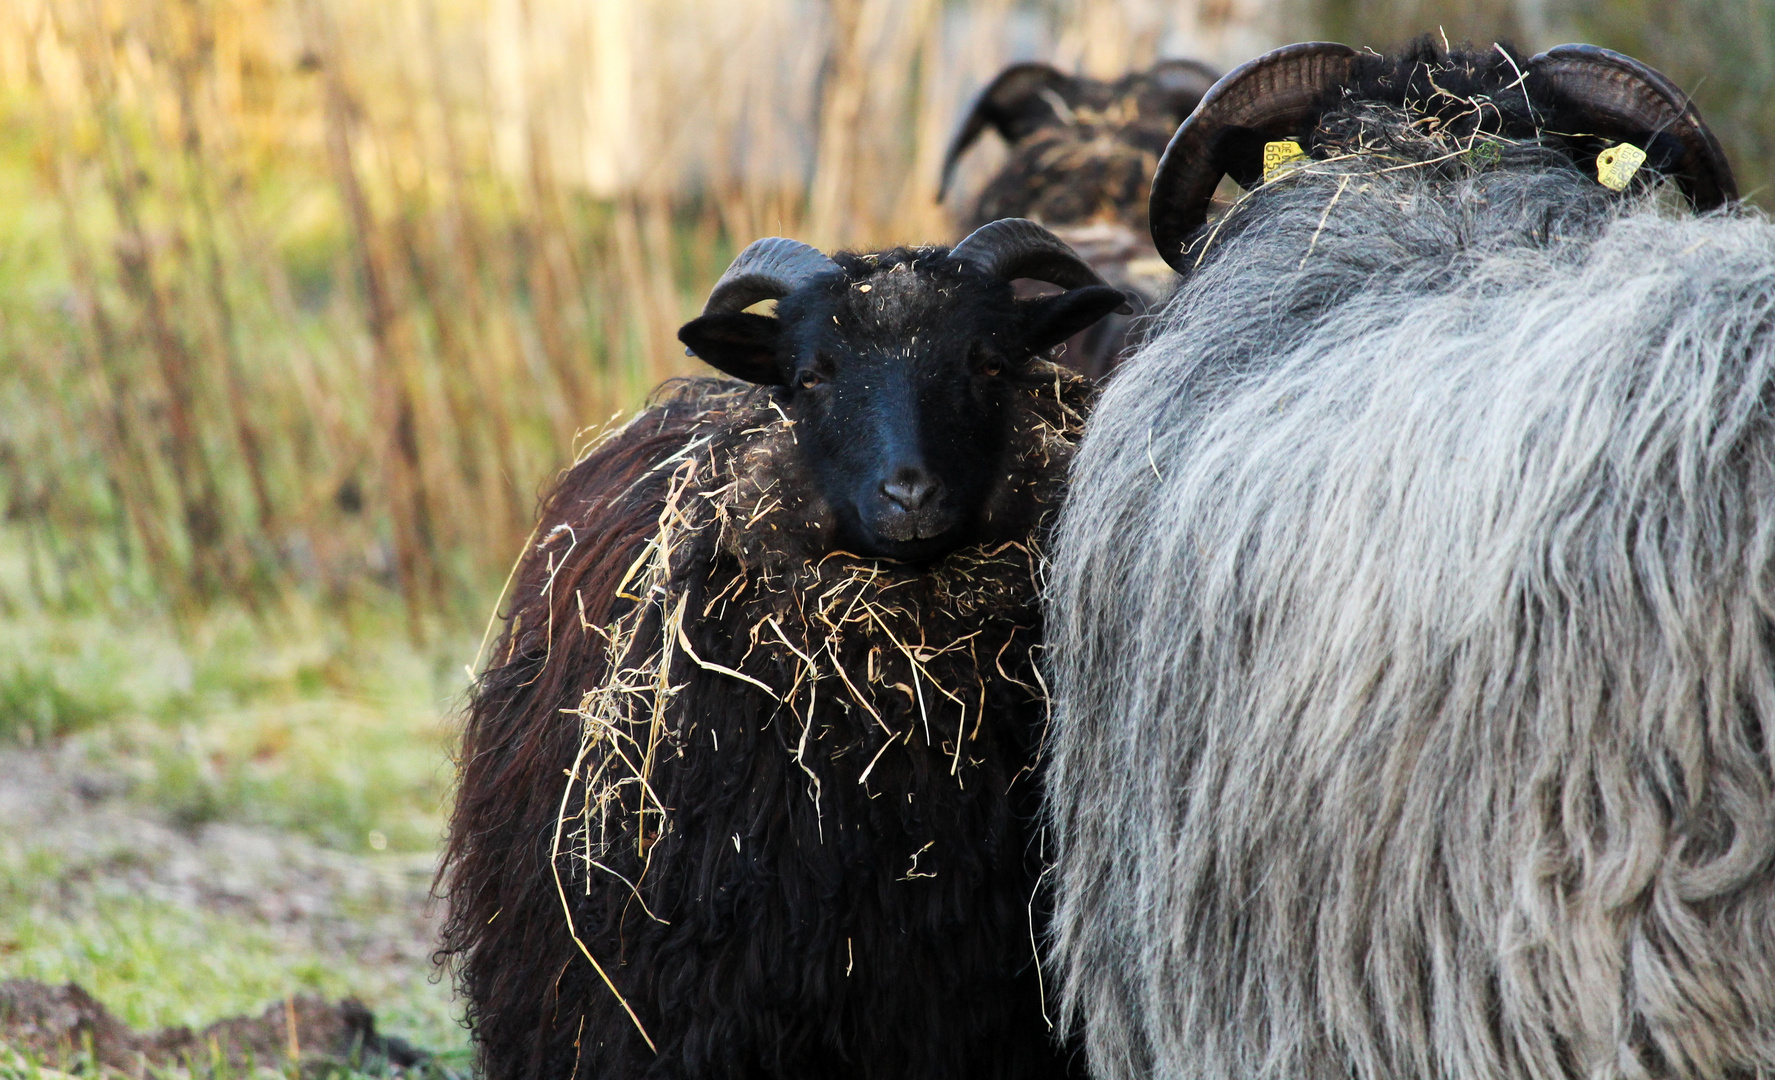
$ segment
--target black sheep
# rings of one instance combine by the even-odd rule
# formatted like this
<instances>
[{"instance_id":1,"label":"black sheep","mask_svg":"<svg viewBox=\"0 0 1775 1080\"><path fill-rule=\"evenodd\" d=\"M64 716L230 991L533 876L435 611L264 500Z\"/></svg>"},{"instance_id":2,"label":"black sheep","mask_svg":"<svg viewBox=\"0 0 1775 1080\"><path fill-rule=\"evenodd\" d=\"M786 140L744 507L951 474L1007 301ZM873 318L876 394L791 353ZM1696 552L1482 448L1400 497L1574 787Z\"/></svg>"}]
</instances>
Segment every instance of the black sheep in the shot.
<instances>
[{"instance_id":1,"label":"black sheep","mask_svg":"<svg viewBox=\"0 0 1775 1080\"><path fill-rule=\"evenodd\" d=\"M1171 290L1175 277L1151 247L1147 220L1150 179L1172 134L1218 77L1216 71L1194 60L1170 59L1112 82L1065 74L1044 63L1019 63L1006 68L976 96L953 137L944 161L939 198L947 192L961 157L990 127L1010 148L1010 157L960 216L970 228L1002 217L1028 217L1053 230L1101 275L1136 298L1141 313L1156 306ZM1084 331L1061 352L1059 361L1095 379L1108 374L1129 344L1130 317L1111 317Z\"/></svg>"},{"instance_id":2,"label":"black sheep","mask_svg":"<svg viewBox=\"0 0 1775 1080\"><path fill-rule=\"evenodd\" d=\"M708 362L747 381L695 380L679 384L568 472L544 506L536 544L519 569L503 636L471 702L461 755L461 782L442 879L452 907L444 949L454 956L488 1077L1065 1077L1073 1068L1046 1021L1033 943L1039 932L1036 770L1048 706L1030 653L1040 639L1037 537L1055 503L1089 390L1044 358L1054 345L1124 302L1057 239L1029 222L987 225L957 246L829 257L791 240L760 240L739 257L681 337ZM1068 290L1045 300L1014 299L1011 278L1050 280ZM778 297L775 319L742 309Z\"/></svg>"}]
</instances>

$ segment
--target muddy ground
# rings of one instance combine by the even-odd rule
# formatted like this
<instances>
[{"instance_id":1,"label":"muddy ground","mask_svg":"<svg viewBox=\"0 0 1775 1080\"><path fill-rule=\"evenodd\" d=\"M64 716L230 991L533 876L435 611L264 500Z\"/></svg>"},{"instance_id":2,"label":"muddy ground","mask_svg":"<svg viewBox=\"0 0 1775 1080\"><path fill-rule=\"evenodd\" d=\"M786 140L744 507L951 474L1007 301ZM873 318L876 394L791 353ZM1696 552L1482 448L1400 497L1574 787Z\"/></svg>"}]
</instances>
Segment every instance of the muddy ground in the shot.
<instances>
[{"instance_id":1,"label":"muddy ground","mask_svg":"<svg viewBox=\"0 0 1775 1080\"><path fill-rule=\"evenodd\" d=\"M221 916L291 955L305 957L332 972L363 972L361 994L370 1002L414 993L447 996L447 990L423 984L438 977L431 960L441 912L429 895L436 856L429 854L356 855L322 848L297 833L223 823L184 826L131 796L129 777L94 764L72 747L46 750L0 749L0 855L9 869L0 903L29 906L41 919L75 922L123 896ZM290 1045L289 1019L306 1009L314 1026L311 1049L338 1050L355 1038L360 1045L373 1022L351 1010L292 993L274 1009L285 1031L280 1037L239 1028L241 1045ZM11 985L14 1033L8 1038L0 1017L0 1041L33 1045L65 1018L92 1011L79 1001L15 983ZM0 922L0 978L20 974L27 944L11 939ZM173 1036L146 1031L106 1037L133 1052L159 1038L181 1046L175 1024ZM23 1034L26 1013L37 1017L38 1037ZM199 1042L228 1029L198 1030Z\"/></svg>"}]
</instances>

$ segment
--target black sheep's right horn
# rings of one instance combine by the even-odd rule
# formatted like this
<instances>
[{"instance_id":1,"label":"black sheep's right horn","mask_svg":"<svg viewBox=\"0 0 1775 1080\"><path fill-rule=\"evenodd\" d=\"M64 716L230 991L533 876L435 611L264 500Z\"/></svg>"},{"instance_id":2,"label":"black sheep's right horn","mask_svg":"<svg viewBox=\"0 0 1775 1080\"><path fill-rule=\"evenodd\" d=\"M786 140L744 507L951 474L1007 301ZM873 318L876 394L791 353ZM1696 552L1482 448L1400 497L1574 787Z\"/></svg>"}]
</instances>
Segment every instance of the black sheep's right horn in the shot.
<instances>
[{"instance_id":1,"label":"black sheep's right horn","mask_svg":"<svg viewBox=\"0 0 1775 1080\"><path fill-rule=\"evenodd\" d=\"M1006 218L983 225L967 236L950 251L950 258L973 266L986 274L1008 280L1026 278L1050 283L1068 289L1109 285L1073 249L1048 230L1032 221L1020 218ZM1123 314L1132 313L1132 307L1126 303L1118 310Z\"/></svg>"},{"instance_id":2,"label":"black sheep's right horn","mask_svg":"<svg viewBox=\"0 0 1775 1080\"><path fill-rule=\"evenodd\" d=\"M780 237L756 240L739 254L714 286L703 310L704 315L741 311L762 300L782 298L810 278L840 271L838 264L816 248L796 240Z\"/></svg>"},{"instance_id":3,"label":"black sheep's right horn","mask_svg":"<svg viewBox=\"0 0 1775 1080\"><path fill-rule=\"evenodd\" d=\"M1348 81L1357 51L1338 43L1310 42L1282 47L1245 63L1219 80L1172 137L1154 175L1149 210L1150 228L1158 252L1167 263L1182 273L1186 267L1182 246L1205 220L1219 178L1233 171L1237 180L1256 164L1232 161L1235 151L1261 154L1262 143L1308 133L1328 92Z\"/></svg>"}]
</instances>

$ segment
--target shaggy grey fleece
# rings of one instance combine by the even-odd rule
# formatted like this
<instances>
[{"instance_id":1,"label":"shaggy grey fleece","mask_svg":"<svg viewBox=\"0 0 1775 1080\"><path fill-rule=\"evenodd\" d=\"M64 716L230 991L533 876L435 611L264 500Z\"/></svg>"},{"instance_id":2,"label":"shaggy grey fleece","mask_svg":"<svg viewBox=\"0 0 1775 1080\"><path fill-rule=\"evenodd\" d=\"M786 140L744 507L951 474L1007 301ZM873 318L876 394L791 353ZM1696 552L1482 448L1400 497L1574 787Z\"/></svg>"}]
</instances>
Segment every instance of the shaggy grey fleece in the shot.
<instances>
[{"instance_id":1,"label":"shaggy grey fleece","mask_svg":"<svg viewBox=\"0 0 1775 1080\"><path fill-rule=\"evenodd\" d=\"M1456 180L1356 161L1322 164L1257 191L1223 225L1145 347L1110 384L1084 441L1060 531L1051 614L1058 696L1049 808L1060 849L1053 969L1098 1077L1328 1080L1775 1076L1775 783L1768 744L1775 712L1775 226L1748 212L1697 218L1646 198L1623 204L1569 166L1509 157L1496 167Z\"/></svg>"}]
</instances>

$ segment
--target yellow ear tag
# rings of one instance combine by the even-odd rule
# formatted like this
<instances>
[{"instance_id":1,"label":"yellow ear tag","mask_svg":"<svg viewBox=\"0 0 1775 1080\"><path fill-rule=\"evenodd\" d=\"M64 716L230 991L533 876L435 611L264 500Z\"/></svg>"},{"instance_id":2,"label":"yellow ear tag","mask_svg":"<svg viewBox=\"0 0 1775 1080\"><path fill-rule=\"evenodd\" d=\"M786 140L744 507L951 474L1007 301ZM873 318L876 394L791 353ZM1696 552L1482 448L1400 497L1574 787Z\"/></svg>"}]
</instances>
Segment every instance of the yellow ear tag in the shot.
<instances>
[{"instance_id":1,"label":"yellow ear tag","mask_svg":"<svg viewBox=\"0 0 1775 1080\"><path fill-rule=\"evenodd\" d=\"M1598 155L1596 163L1598 180L1604 186L1616 191L1623 190L1647 158L1645 151L1629 143L1623 143L1606 149Z\"/></svg>"},{"instance_id":2,"label":"yellow ear tag","mask_svg":"<svg viewBox=\"0 0 1775 1080\"><path fill-rule=\"evenodd\" d=\"M1297 159L1304 159L1307 155L1298 143L1290 140L1267 142L1263 147L1263 181L1267 183L1273 179L1285 165Z\"/></svg>"}]
</instances>

